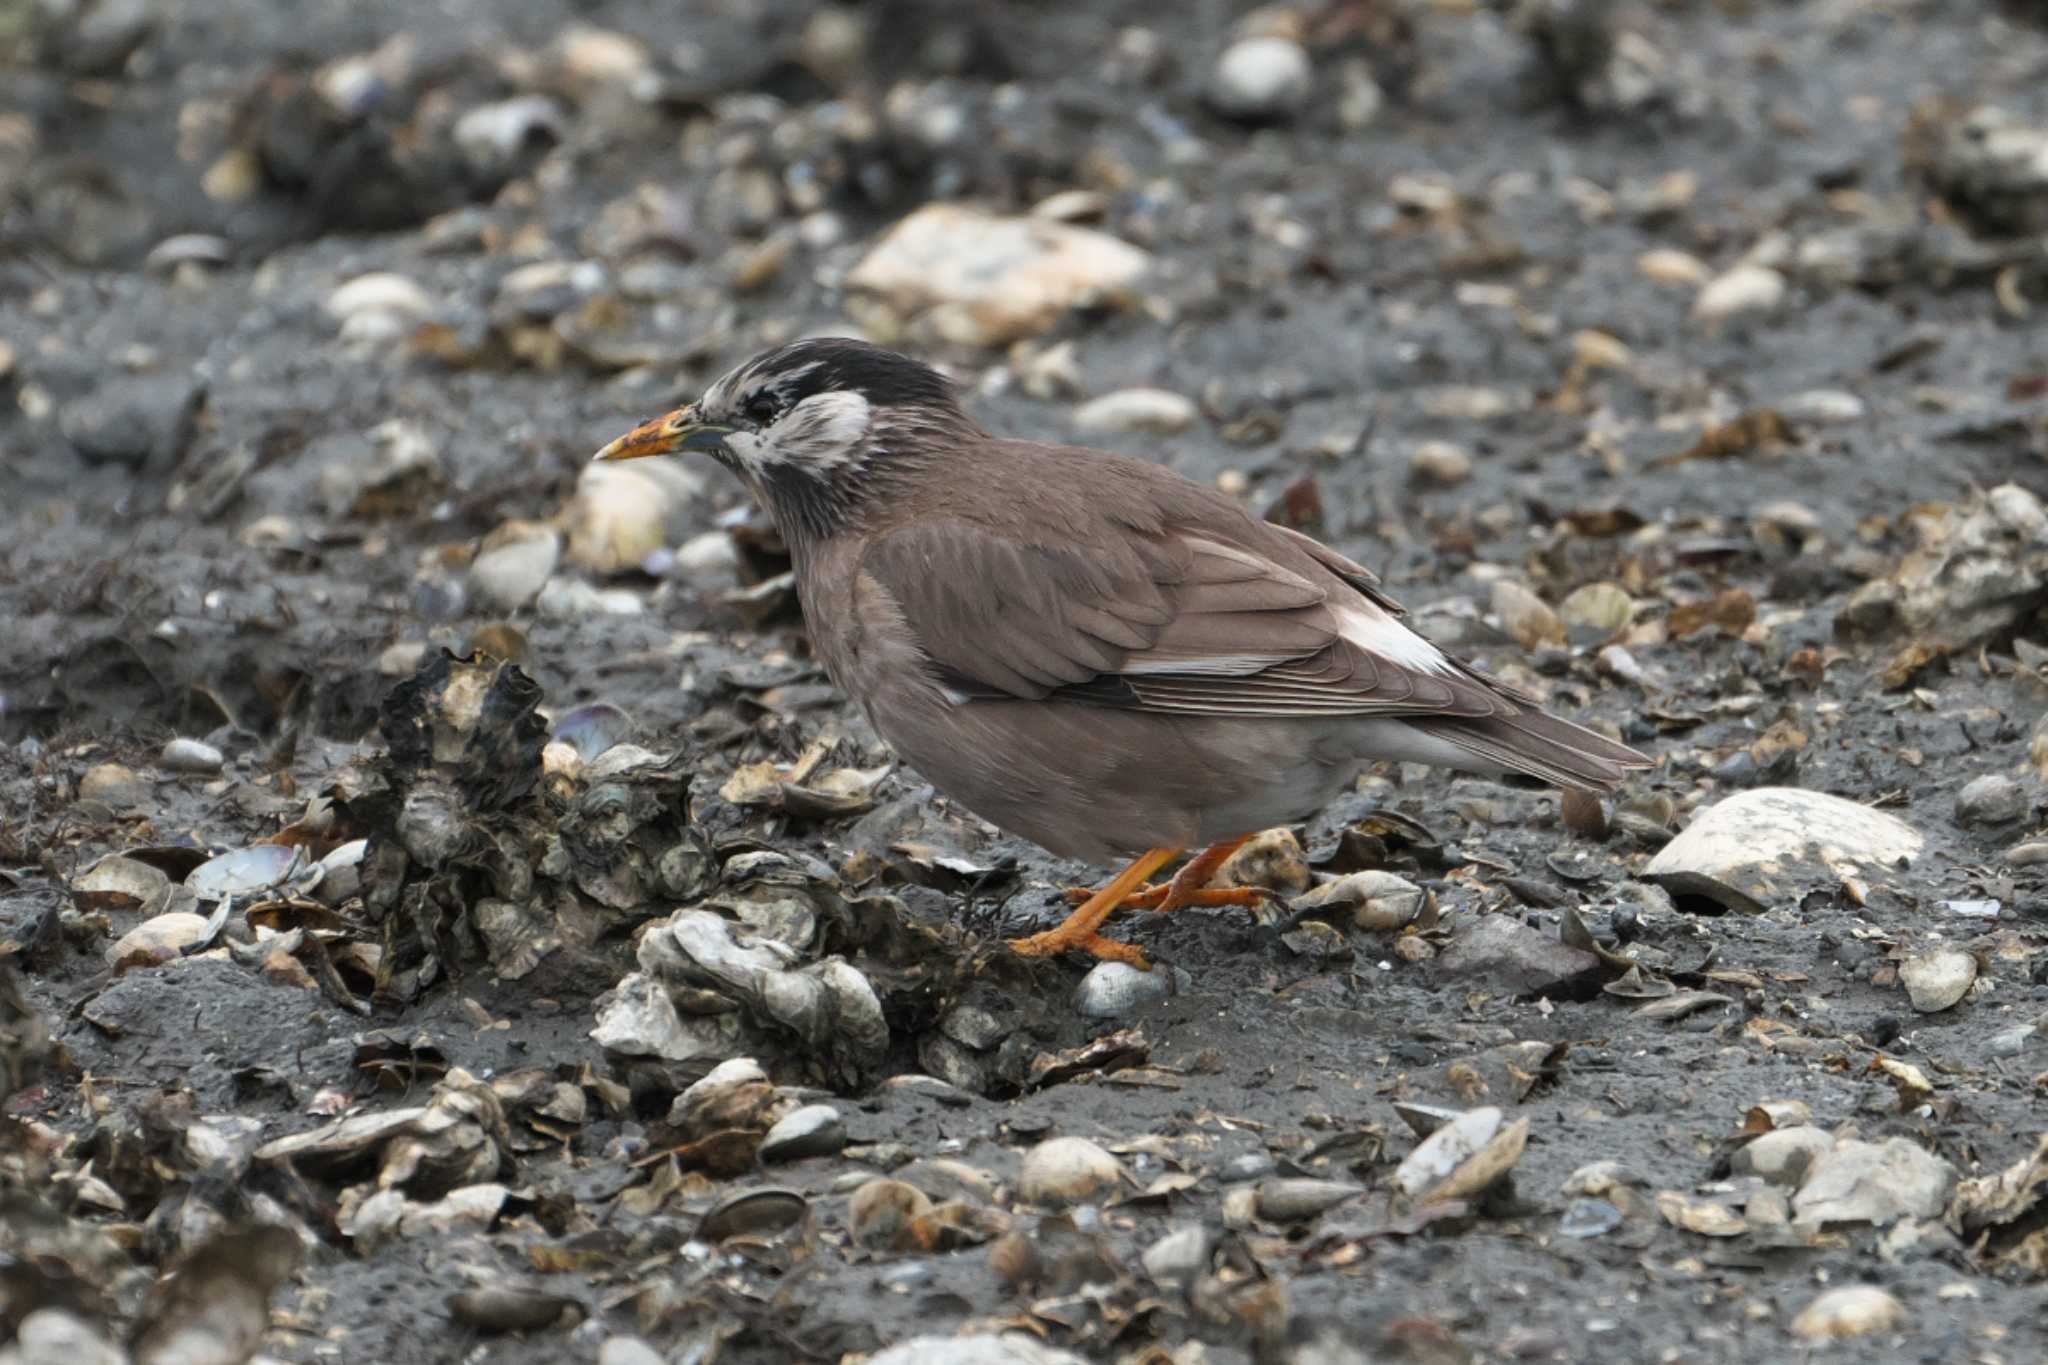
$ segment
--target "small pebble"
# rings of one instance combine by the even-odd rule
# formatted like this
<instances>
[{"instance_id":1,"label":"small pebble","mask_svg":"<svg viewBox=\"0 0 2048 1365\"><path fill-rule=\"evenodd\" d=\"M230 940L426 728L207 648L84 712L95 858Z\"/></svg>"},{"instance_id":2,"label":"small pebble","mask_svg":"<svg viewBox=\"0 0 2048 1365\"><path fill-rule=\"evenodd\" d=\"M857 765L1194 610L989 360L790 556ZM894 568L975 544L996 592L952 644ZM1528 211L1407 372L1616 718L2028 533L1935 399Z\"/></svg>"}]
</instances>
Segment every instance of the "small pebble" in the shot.
<instances>
[{"instance_id":1,"label":"small pebble","mask_svg":"<svg viewBox=\"0 0 2048 1365\"><path fill-rule=\"evenodd\" d=\"M1957 1003L1968 993L1978 974L1978 963L1973 955L1958 948L1946 947L1911 956L1898 970L1916 1012L1933 1013L1948 1009Z\"/></svg>"},{"instance_id":2,"label":"small pebble","mask_svg":"<svg viewBox=\"0 0 2048 1365\"><path fill-rule=\"evenodd\" d=\"M118 808L142 803L149 798L151 791L149 784L133 770L119 763L105 762L93 766L79 779L78 796L82 799L97 800Z\"/></svg>"},{"instance_id":3,"label":"small pebble","mask_svg":"<svg viewBox=\"0 0 2048 1365\"><path fill-rule=\"evenodd\" d=\"M469 567L469 580L482 599L503 611L517 610L532 601L551 577L561 552L561 537L552 529L525 522L510 522L488 535Z\"/></svg>"},{"instance_id":4,"label":"small pebble","mask_svg":"<svg viewBox=\"0 0 2048 1365\"><path fill-rule=\"evenodd\" d=\"M634 1337L616 1336L605 1340L598 1353L597 1365L664 1365L665 1357L644 1341Z\"/></svg>"},{"instance_id":5,"label":"small pebble","mask_svg":"<svg viewBox=\"0 0 2048 1365\"><path fill-rule=\"evenodd\" d=\"M343 322L361 313L385 313L404 318L418 318L431 312L433 305L429 296L420 286L405 276L390 272L375 272L353 278L335 289L326 300L327 312Z\"/></svg>"},{"instance_id":6,"label":"small pebble","mask_svg":"<svg viewBox=\"0 0 2048 1365\"><path fill-rule=\"evenodd\" d=\"M2007 851L2006 858L2008 865L2015 867L2032 866L2048 862L2048 840L2031 840L2014 845Z\"/></svg>"},{"instance_id":7,"label":"small pebble","mask_svg":"<svg viewBox=\"0 0 2048 1365\"><path fill-rule=\"evenodd\" d=\"M1712 278L1711 269L1696 257L1681 251L1670 249L1656 249L1644 253L1637 259L1638 272L1655 283L1701 288Z\"/></svg>"},{"instance_id":8,"label":"small pebble","mask_svg":"<svg viewBox=\"0 0 2048 1365\"><path fill-rule=\"evenodd\" d=\"M1212 1246L1209 1231L1199 1223L1181 1224L1163 1236L1146 1249L1141 1258L1145 1271L1161 1287L1173 1287L1189 1283L1207 1269Z\"/></svg>"},{"instance_id":9,"label":"small pebble","mask_svg":"<svg viewBox=\"0 0 2048 1365\"><path fill-rule=\"evenodd\" d=\"M0 1360L18 1360L23 1365L46 1365L60 1361L70 1365L125 1365L129 1355L108 1342L82 1320L56 1308L39 1308L23 1317L19 1322L11 1349L0 1355Z\"/></svg>"},{"instance_id":10,"label":"small pebble","mask_svg":"<svg viewBox=\"0 0 2048 1365\"><path fill-rule=\"evenodd\" d=\"M1558 616L1569 631L1582 631L1604 639L1630 624L1636 610L1636 604L1627 592L1617 584L1606 580L1582 585L1566 597L1557 608Z\"/></svg>"},{"instance_id":11,"label":"small pebble","mask_svg":"<svg viewBox=\"0 0 2048 1365\"><path fill-rule=\"evenodd\" d=\"M1145 972L1121 962L1103 961L1090 970L1076 988L1075 1005L1078 1013L1091 1018L1117 1018L1172 996L1180 986L1178 970L1157 968Z\"/></svg>"},{"instance_id":12,"label":"small pebble","mask_svg":"<svg viewBox=\"0 0 2048 1365\"><path fill-rule=\"evenodd\" d=\"M1281 1177L1264 1180L1257 1187L1255 1208L1260 1218L1273 1222L1296 1222L1310 1219L1365 1192L1365 1187L1356 1183L1308 1178Z\"/></svg>"},{"instance_id":13,"label":"small pebble","mask_svg":"<svg viewBox=\"0 0 2048 1365\"><path fill-rule=\"evenodd\" d=\"M174 959L205 936L208 926L207 917L189 912L173 911L154 916L128 932L105 950L105 960L117 971L134 967L154 965Z\"/></svg>"},{"instance_id":14,"label":"small pebble","mask_svg":"<svg viewBox=\"0 0 2048 1365\"><path fill-rule=\"evenodd\" d=\"M424 641L401 641L386 647L378 656L377 670L381 676L392 678L409 677L418 670L426 655L427 645Z\"/></svg>"},{"instance_id":15,"label":"small pebble","mask_svg":"<svg viewBox=\"0 0 2048 1365\"><path fill-rule=\"evenodd\" d=\"M1197 419L1198 409L1192 400L1170 391L1151 388L1131 388L1106 394L1078 407L1071 416L1076 427L1084 431L1137 432L1164 435L1177 434L1190 428Z\"/></svg>"},{"instance_id":16,"label":"small pebble","mask_svg":"<svg viewBox=\"0 0 2048 1365\"><path fill-rule=\"evenodd\" d=\"M846 1135L840 1114L832 1105L812 1104L797 1109L773 1125L763 1139L759 1149L759 1158L764 1163L799 1160L810 1157L835 1155L844 1147Z\"/></svg>"},{"instance_id":17,"label":"small pebble","mask_svg":"<svg viewBox=\"0 0 2048 1365\"><path fill-rule=\"evenodd\" d=\"M1987 1041L1988 1050L1995 1056L2015 1056L2024 1051L2038 1038L2040 1031L2038 1025L2030 1023L2011 1027L1993 1034Z\"/></svg>"},{"instance_id":18,"label":"small pebble","mask_svg":"<svg viewBox=\"0 0 2048 1365\"><path fill-rule=\"evenodd\" d=\"M2028 812L2028 799L2024 788L2015 780L2001 774L1991 774L1974 779L1962 788L1956 799L1957 820L1966 825L1977 824L1989 825L2010 823L2021 818Z\"/></svg>"},{"instance_id":19,"label":"small pebble","mask_svg":"<svg viewBox=\"0 0 2048 1365\"><path fill-rule=\"evenodd\" d=\"M1877 1332L1896 1331L1905 1325L1906 1311L1902 1303L1885 1289L1871 1285L1848 1285L1828 1290L1820 1295L1793 1319L1789 1329L1796 1337L1815 1342L1850 1338Z\"/></svg>"},{"instance_id":20,"label":"small pebble","mask_svg":"<svg viewBox=\"0 0 2048 1365\"><path fill-rule=\"evenodd\" d=\"M1091 1140L1077 1137L1057 1137L1039 1143L1026 1153L1020 1168L1017 1184L1018 1194L1027 1203L1057 1207L1086 1202L1116 1188L1123 1181L1124 1171L1117 1159Z\"/></svg>"},{"instance_id":21,"label":"small pebble","mask_svg":"<svg viewBox=\"0 0 2048 1365\"><path fill-rule=\"evenodd\" d=\"M165 744L158 759L163 768L172 772L203 775L218 774L224 763L224 756L220 750L201 741L182 737L172 739Z\"/></svg>"},{"instance_id":22,"label":"small pebble","mask_svg":"<svg viewBox=\"0 0 2048 1365\"><path fill-rule=\"evenodd\" d=\"M1219 1179L1225 1183L1236 1183L1259 1179L1273 1172L1276 1166L1273 1158L1265 1152L1247 1152L1231 1158L1225 1162L1219 1171Z\"/></svg>"},{"instance_id":23,"label":"small pebble","mask_svg":"<svg viewBox=\"0 0 2048 1365\"><path fill-rule=\"evenodd\" d=\"M1778 405L1778 409L1786 419L1796 424L1828 425L1853 423L1862 420L1866 414L1866 404L1854 394L1836 390L1809 390L1791 396Z\"/></svg>"},{"instance_id":24,"label":"small pebble","mask_svg":"<svg viewBox=\"0 0 2048 1365\"><path fill-rule=\"evenodd\" d=\"M905 1242L911 1222L930 1210L933 1202L924 1192L903 1181L885 1178L869 1179L853 1192L848 1204L849 1229L856 1244L871 1250L892 1250Z\"/></svg>"},{"instance_id":25,"label":"small pebble","mask_svg":"<svg viewBox=\"0 0 2048 1365\"><path fill-rule=\"evenodd\" d=\"M1474 468L1472 456L1462 447L1448 441L1428 440L1418 444L1410 456L1410 473L1417 482L1442 487L1456 486L1470 478Z\"/></svg>"},{"instance_id":26,"label":"small pebble","mask_svg":"<svg viewBox=\"0 0 2048 1365\"><path fill-rule=\"evenodd\" d=\"M1565 627L1559 616L1530 589L1511 579L1495 581L1491 591L1490 609L1499 619L1505 632L1525 649L1534 650L1546 645L1563 644L1566 638Z\"/></svg>"},{"instance_id":27,"label":"small pebble","mask_svg":"<svg viewBox=\"0 0 2048 1365\"><path fill-rule=\"evenodd\" d=\"M1249 38L1231 45L1218 60L1208 91L1211 106L1227 117L1252 122L1280 121L1290 118L1305 108L1312 91L1312 67L1308 56L1298 44L1280 37Z\"/></svg>"},{"instance_id":28,"label":"small pebble","mask_svg":"<svg viewBox=\"0 0 2048 1365\"><path fill-rule=\"evenodd\" d=\"M1783 303L1787 288L1785 279L1778 271L1755 265L1739 265L1710 281L1701 291L1694 304L1693 317L1703 322L1718 322L1741 313L1769 311Z\"/></svg>"}]
</instances>

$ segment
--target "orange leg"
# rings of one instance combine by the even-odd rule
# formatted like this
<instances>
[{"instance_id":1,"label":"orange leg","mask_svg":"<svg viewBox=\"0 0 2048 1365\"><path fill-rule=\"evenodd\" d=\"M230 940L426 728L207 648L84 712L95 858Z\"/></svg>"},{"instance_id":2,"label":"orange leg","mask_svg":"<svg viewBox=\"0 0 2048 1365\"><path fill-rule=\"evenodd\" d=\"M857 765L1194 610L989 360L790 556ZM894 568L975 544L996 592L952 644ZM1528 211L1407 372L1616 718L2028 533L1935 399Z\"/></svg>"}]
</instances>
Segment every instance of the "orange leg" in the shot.
<instances>
[{"instance_id":1,"label":"orange leg","mask_svg":"<svg viewBox=\"0 0 2048 1365\"><path fill-rule=\"evenodd\" d=\"M1149 970L1149 963L1137 947L1107 938L1098 933L1100 926L1130 892L1145 884L1149 877L1180 854L1182 850L1170 847L1155 847L1142 854L1119 875L1080 905L1057 927L1026 938L1011 940L1009 946L1023 956L1048 956L1075 949L1086 951L1097 957L1121 961L1140 969Z\"/></svg>"},{"instance_id":2,"label":"orange leg","mask_svg":"<svg viewBox=\"0 0 2048 1365\"><path fill-rule=\"evenodd\" d=\"M1267 898L1268 893L1258 888L1208 888L1207 883L1235 851L1249 839L1246 835L1210 846L1188 862L1167 883L1144 886L1126 895L1119 908L1154 910L1164 912L1191 907L1250 907ZM1070 888L1066 894L1073 902L1085 902L1097 893L1087 888Z\"/></svg>"}]
</instances>

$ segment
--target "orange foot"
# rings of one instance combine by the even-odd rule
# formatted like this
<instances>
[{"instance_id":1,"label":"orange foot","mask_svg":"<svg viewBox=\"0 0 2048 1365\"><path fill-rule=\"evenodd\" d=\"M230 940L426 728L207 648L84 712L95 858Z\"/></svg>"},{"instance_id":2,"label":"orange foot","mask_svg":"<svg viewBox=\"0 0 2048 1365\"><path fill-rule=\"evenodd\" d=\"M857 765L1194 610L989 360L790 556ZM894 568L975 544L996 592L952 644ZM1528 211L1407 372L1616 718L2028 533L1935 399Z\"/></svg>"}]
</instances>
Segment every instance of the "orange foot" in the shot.
<instances>
[{"instance_id":1,"label":"orange foot","mask_svg":"<svg viewBox=\"0 0 2048 1365\"><path fill-rule=\"evenodd\" d=\"M1166 912L1191 906L1251 906L1264 898L1264 893L1254 888L1208 889L1205 884L1226 859L1245 841L1241 837L1206 848L1163 885L1148 885L1146 879L1181 852L1173 848L1150 849L1109 883L1095 892L1078 889L1067 893L1081 903L1058 927L1027 938L1009 941L1013 950L1030 957L1077 950L1149 971L1149 962L1137 947L1101 935L1099 926L1118 908L1140 908Z\"/></svg>"}]
</instances>

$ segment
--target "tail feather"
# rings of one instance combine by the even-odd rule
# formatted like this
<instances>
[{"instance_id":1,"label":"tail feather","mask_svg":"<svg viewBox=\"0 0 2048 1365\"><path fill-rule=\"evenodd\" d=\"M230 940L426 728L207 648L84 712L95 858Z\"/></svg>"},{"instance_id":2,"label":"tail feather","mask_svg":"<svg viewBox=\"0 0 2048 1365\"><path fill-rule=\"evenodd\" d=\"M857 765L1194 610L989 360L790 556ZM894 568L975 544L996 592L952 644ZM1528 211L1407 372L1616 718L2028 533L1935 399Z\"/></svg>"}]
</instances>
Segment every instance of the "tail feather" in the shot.
<instances>
[{"instance_id":1,"label":"tail feather","mask_svg":"<svg viewBox=\"0 0 2048 1365\"><path fill-rule=\"evenodd\" d=\"M1408 724L1473 756L1482 766L1525 775L1565 789L1611 790L1619 786L1630 772L1651 768L1651 760L1638 752L1573 723L1531 708L1511 714L1480 718L1428 717L1411 719Z\"/></svg>"}]
</instances>

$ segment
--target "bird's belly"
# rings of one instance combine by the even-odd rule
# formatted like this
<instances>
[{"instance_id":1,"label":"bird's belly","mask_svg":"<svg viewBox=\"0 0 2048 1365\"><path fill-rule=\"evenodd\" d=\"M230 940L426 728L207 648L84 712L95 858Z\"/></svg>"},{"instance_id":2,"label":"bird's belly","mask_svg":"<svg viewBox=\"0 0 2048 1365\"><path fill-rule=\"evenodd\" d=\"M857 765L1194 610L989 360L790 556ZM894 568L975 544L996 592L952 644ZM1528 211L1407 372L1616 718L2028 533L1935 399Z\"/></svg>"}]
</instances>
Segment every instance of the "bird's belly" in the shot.
<instances>
[{"instance_id":1,"label":"bird's belly","mask_svg":"<svg viewBox=\"0 0 2048 1365\"><path fill-rule=\"evenodd\" d=\"M945 795L998 826L1065 856L1105 865L1152 846L1193 847L1303 818L1323 806L1350 782L1361 760L1314 722L1179 717L1060 702L973 702L962 705L918 700L876 706L870 715L878 730L905 761Z\"/></svg>"}]
</instances>

